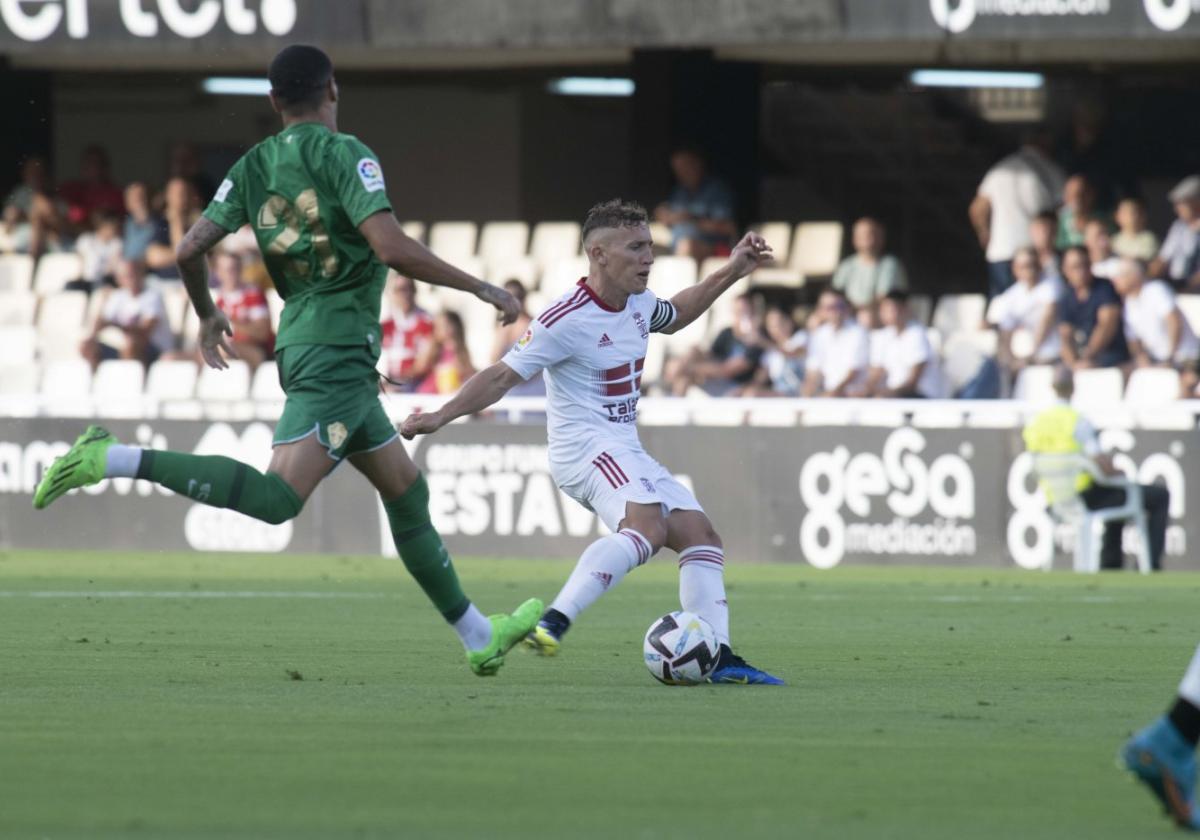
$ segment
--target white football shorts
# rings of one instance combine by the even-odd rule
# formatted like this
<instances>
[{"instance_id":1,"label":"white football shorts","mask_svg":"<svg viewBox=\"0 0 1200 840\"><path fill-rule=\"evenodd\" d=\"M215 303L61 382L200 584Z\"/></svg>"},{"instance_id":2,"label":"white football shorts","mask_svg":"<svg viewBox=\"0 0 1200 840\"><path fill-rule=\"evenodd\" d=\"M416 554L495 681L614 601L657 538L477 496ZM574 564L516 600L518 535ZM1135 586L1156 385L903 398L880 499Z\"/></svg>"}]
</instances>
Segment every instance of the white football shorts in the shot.
<instances>
[{"instance_id":1,"label":"white football shorts","mask_svg":"<svg viewBox=\"0 0 1200 840\"><path fill-rule=\"evenodd\" d=\"M562 491L585 507L595 512L606 527L615 532L626 515L626 506L629 502L640 504L661 504L664 517L674 510L693 510L703 512L703 508L690 490L642 449L620 448L615 447L600 453L594 458L586 471L575 475L570 482L562 483L555 479Z\"/></svg>"}]
</instances>

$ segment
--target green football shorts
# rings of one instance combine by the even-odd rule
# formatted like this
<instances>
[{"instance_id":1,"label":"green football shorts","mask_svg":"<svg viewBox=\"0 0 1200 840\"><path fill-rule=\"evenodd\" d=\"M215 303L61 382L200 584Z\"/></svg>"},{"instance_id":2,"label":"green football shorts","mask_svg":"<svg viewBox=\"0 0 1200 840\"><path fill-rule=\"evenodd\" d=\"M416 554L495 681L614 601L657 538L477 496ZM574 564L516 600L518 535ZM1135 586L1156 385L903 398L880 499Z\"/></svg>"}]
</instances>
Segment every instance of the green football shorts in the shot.
<instances>
[{"instance_id":1,"label":"green football shorts","mask_svg":"<svg viewBox=\"0 0 1200 840\"><path fill-rule=\"evenodd\" d=\"M277 360L280 382L286 396L284 409L274 433L273 446L298 441L314 433L333 459L339 461L349 456L382 447L398 436L380 401L376 365L379 353L367 346L290 345L277 352Z\"/></svg>"}]
</instances>

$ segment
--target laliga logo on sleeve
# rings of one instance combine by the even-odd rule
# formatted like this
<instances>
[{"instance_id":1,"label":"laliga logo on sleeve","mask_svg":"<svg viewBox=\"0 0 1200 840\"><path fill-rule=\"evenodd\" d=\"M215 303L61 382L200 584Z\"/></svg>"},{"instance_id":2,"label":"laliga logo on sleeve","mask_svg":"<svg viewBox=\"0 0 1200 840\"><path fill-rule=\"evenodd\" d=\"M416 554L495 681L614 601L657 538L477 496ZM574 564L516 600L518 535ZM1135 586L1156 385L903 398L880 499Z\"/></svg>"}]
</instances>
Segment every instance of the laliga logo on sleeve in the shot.
<instances>
[{"instance_id":1,"label":"laliga logo on sleeve","mask_svg":"<svg viewBox=\"0 0 1200 840\"><path fill-rule=\"evenodd\" d=\"M519 340L516 344L515 349L518 351L525 348L532 340L533 336L532 329L527 329L523 336Z\"/></svg>"},{"instance_id":2,"label":"laliga logo on sleeve","mask_svg":"<svg viewBox=\"0 0 1200 840\"><path fill-rule=\"evenodd\" d=\"M1157 28L1164 31L1174 31L1180 29L1188 20L1195 6L1195 10L1200 11L1200 3L1195 0L1143 0L1144 9L1152 24Z\"/></svg>"},{"instance_id":3,"label":"laliga logo on sleeve","mask_svg":"<svg viewBox=\"0 0 1200 840\"><path fill-rule=\"evenodd\" d=\"M357 171L365 190L369 192L379 191L384 189L384 182L381 170L377 162L369 158L362 158L357 165Z\"/></svg>"},{"instance_id":4,"label":"laliga logo on sleeve","mask_svg":"<svg viewBox=\"0 0 1200 840\"><path fill-rule=\"evenodd\" d=\"M976 15L976 0L959 0L957 8L951 8L953 0L930 0L931 13L938 26L953 33L960 33L966 31L972 24Z\"/></svg>"}]
</instances>

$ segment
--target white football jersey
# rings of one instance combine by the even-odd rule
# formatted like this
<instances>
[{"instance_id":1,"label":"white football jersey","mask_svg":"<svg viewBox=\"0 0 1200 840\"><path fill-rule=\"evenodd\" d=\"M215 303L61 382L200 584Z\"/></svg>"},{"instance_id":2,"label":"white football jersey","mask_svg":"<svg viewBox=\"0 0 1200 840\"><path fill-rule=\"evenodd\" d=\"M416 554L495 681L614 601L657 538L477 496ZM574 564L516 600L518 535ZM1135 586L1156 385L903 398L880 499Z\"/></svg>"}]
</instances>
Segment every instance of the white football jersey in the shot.
<instances>
[{"instance_id":1,"label":"white football jersey","mask_svg":"<svg viewBox=\"0 0 1200 840\"><path fill-rule=\"evenodd\" d=\"M616 444L641 448L636 429L637 408L649 334L664 329L676 320L676 307L649 291L629 297L623 310L616 311L600 300L582 279L577 287L554 302L532 322L529 329L501 360L526 380L545 370L550 464L557 480L567 479L589 468L593 457Z\"/></svg>"}]
</instances>

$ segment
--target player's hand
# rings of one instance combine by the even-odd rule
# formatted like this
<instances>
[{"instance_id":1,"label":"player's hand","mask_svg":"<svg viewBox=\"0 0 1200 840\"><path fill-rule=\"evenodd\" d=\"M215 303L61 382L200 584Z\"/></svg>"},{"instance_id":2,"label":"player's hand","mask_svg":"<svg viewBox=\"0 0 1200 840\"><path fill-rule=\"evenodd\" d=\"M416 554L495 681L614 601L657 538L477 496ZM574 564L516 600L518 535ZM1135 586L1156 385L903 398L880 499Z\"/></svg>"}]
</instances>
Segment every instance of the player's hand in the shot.
<instances>
[{"instance_id":1,"label":"player's hand","mask_svg":"<svg viewBox=\"0 0 1200 840\"><path fill-rule=\"evenodd\" d=\"M485 283L476 295L479 299L492 305L499 311L500 322L505 325L515 322L521 313L521 306L515 297L504 289L493 285Z\"/></svg>"},{"instance_id":2,"label":"player's hand","mask_svg":"<svg viewBox=\"0 0 1200 840\"><path fill-rule=\"evenodd\" d=\"M444 425L440 412L433 412L427 413L415 412L405 419L401 425L401 433L404 438L410 440L419 435L434 433Z\"/></svg>"},{"instance_id":3,"label":"player's hand","mask_svg":"<svg viewBox=\"0 0 1200 840\"><path fill-rule=\"evenodd\" d=\"M209 317L200 319L199 336L199 345L201 354L206 364L215 369L228 369L226 358L239 358L226 338L232 337L233 331L227 316L218 309Z\"/></svg>"},{"instance_id":4,"label":"player's hand","mask_svg":"<svg viewBox=\"0 0 1200 840\"><path fill-rule=\"evenodd\" d=\"M748 232L734 248L731 254L730 263L735 269L739 277L744 276L752 272L772 257L772 250L763 237L755 232Z\"/></svg>"}]
</instances>

